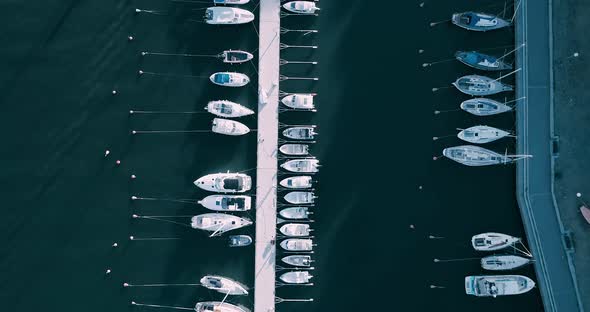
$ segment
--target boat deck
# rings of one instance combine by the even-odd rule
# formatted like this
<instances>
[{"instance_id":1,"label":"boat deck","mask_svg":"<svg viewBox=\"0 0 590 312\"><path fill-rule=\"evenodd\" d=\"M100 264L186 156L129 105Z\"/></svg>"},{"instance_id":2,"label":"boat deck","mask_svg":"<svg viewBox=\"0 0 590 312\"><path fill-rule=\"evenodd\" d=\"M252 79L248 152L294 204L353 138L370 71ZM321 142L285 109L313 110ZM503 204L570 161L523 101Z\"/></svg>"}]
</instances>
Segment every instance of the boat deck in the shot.
<instances>
[{"instance_id":1,"label":"boat deck","mask_svg":"<svg viewBox=\"0 0 590 312\"><path fill-rule=\"evenodd\" d=\"M254 298L254 312L267 312L275 310L275 286L276 274L275 270L276 250L275 236L276 232L277 202L277 164L278 142L279 77L280 9L280 0L260 0L259 46L259 87L258 120L257 167L256 208L255 273Z\"/></svg>"}]
</instances>

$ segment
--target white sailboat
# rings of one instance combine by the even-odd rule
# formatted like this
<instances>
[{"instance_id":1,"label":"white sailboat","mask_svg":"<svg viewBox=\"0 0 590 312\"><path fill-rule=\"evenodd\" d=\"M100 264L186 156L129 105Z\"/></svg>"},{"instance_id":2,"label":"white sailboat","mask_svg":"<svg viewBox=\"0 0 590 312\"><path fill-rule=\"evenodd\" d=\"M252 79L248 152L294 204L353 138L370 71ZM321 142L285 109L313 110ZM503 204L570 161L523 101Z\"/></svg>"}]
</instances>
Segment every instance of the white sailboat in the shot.
<instances>
[{"instance_id":1,"label":"white sailboat","mask_svg":"<svg viewBox=\"0 0 590 312\"><path fill-rule=\"evenodd\" d=\"M245 125L239 122L233 120L218 118L214 118L212 122L212 132L232 136L237 136L244 135L250 132L250 129Z\"/></svg>"},{"instance_id":2,"label":"white sailboat","mask_svg":"<svg viewBox=\"0 0 590 312\"><path fill-rule=\"evenodd\" d=\"M249 77L245 74L233 72L218 72L211 75L209 79L212 83L220 86L233 87L241 87L247 85L250 81Z\"/></svg>"},{"instance_id":3,"label":"white sailboat","mask_svg":"<svg viewBox=\"0 0 590 312\"><path fill-rule=\"evenodd\" d=\"M481 265L483 269L490 270L496 270L494 271L503 270L510 270L518 268L523 266L531 262L531 259L518 256L514 255L491 255L493 256L488 256L481 259Z\"/></svg>"},{"instance_id":4,"label":"white sailboat","mask_svg":"<svg viewBox=\"0 0 590 312\"><path fill-rule=\"evenodd\" d=\"M210 195L197 202L204 207L211 210L216 211L247 211L251 209L251 197L244 195Z\"/></svg>"},{"instance_id":5,"label":"white sailboat","mask_svg":"<svg viewBox=\"0 0 590 312\"><path fill-rule=\"evenodd\" d=\"M246 116L254 114L254 111L243 106L237 103L225 100L217 100L215 101L210 101L205 108L205 110L217 116L225 118L233 118Z\"/></svg>"},{"instance_id":6,"label":"white sailboat","mask_svg":"<svg viewBox=\"0 0 590 312\"><path fill-rule=\"evenodd\" d=\"M314 246L312 241L311 239L289 238L291 239L286 239L281 242L280 244L281 248L282 248L287 251L302 251L300 252L308 251L312 251Z\"/></svg>"},{"instance_id":7,"label":"white sailboat","mask_svg":"<svg viewBox=\"0 0 590 312\"><path fill-rule=\"evenodd\" d=\"M238 8L228 7L210 7L206 9L205 16L205 20L207 24L224 25L242 24L250 22L254 20L254 14L246 10Z\"/></svg>"},{"instance_id":8,"label":"white sailboat","mask_svg":"<svg viewBox=\"0 0 590 312\"><path fill-rule=\"evenodd\" d=\"M293 284L307 284L313 276L307 271L292 271L284 273L279 277L281 279L280 280L286 283Z\"/></svg>"},{"instance_id":9,"label":"white sailboat","mask_svg":"<svg viewBox=\"0 0 590 312\"><path fill-rule=\"evenodd\" d=\"M213 0L214 4L225 4L236 5L240 5L249 3L250 0Z\"/></svg>"},{"instance_id":10,"label":"white sailboat","mask_svg":"<svg viewBox=\"0 0 590 312\"><path fill-rule=\"evenodd\" d=\"M279 182L280 185L286 188L296 189L300 189L311 188L312 186L312 177L310 176L292 176L294 177L289 177L284 179Z\"/></svg>"},{"instance_id":11,"label":"white sailboat","mask_svg":"<svg viewBox=\"0 0 590 312\"><path fill-rule=\"evenodd\" d=\"M236 281L232 279L226 277L214 275L205 275L200 281L201 285L209 289L214 290L221 293L229 295L248 295L247 287Z\"/></svg>"},{"instance_id":12,"label":"white sailboat","mask_svg":"<svg viewBox=\"0 0 590 312\"><path fill-rule=\"evenodd\" d=\"M483 125L478 125L460 131L457 136L460 139L467 142L477 144L483 144L487 143L492 142L505 137L510 136L510 133L506 131L492 127Z\"/></svg>"},{"instance_id":13,"label":"white sailboat","mask_svg":"<svg viewBox=\"0 0 590 312\"><path fill-rule=\"evenodd\" d=\"M291 172L300 173L317 173L319 170L319 160L312 158L306 159L297 159L289 160L281 164L281 168Z\"/></svg>"},{"instance_id":14,"label":"white sailboat","mask_svg":"<svg viewBox=\"0 0 590 312\"><path fill-rule=\"evenodd\" d=\"M477 116L487 116L499 114L504 112L511 111L512 107L494 100L485 98L476 98L470 99L464 101L460 104L460 108L465 111Z\"/></svg>"},{"instance_id":15,"label":"white sailboat","mask_svg":"<svg viewBox=\"0 0 590 312\"><path fill-rule=\"evenodd\" d=\"M206 213L208 214L203 214L192 217L191 222L191 227L197 229L213 232L210 236L218 236L226 232L248 226L252 224L252 221L246 218L243 218L227 214L215 213Z\"/></svg>"},{"instance_id":16,"label":"white sailboat","mask_svg":"<svg viewBox=\"0 0 590 312\"><path fill-rule=\"evenodd\" d=\"M527 277L519 275L500 275L496 276L469 276L465 277L465 286L466 294L481 297L493 297L509 295L516 295L528 292L535 286L535 282Z\"/></svg>"},{"instance_id":17,"label":"white sailboat","mask_svg":"<svg viewBox=\"0 0 590 312\"><path fill-rule=\"evenodd\" d=\"M252 183L251 177L245 174L241 173L232 173L229 172L225 173L208 174L194 181L194 184L200 188L209 191L227 193L240 193L248 191L251 189Z\"/></svg>"},{"instance_id":18,"label":"white sailboat","mask_svg":"<svg viewBox=\"0 0 590 312\"><path fill-rule=\"evenodd\" d=\"M313 192L308 192L294 191L287 193L284 197L284 199L288 202L294 204L313 204L316 197Z\"/></svg>"},{"instance_id":19,"label":"white sailboat","mask_svg":"<svg viewBox=\"0 0 590 312\"><path fill-rule=\"evenodd\" d=\"M474 249L480 251L493 251L503 249L511 246L520 241L520 238L500 233L489 232L487 233L478 234L473 236L471 241Z\"/></svg>"},{"instance_id":20,"label":"white sailboat","mask_svg":"<svg viewBox=\"0 0 590 312\"><path fill-rule=\"evenodd\" d=\"M310 228L309 224L293 223L289 223L282 226L281 226L279 230L283 235L291 237L300 237L309 236L310 232L312 231Z\"/></svg>"}]
</instances>

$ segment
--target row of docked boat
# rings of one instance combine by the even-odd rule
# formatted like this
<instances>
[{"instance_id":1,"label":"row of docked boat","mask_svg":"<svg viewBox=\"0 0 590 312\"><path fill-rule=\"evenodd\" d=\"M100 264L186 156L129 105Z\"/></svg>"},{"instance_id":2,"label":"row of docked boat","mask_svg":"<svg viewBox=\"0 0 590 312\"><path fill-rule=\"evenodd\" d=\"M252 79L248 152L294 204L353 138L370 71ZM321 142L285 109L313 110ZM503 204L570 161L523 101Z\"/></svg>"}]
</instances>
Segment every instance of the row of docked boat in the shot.
<instances>
[{"instance_id":1,"label":"row of docked boat","mask_svg":"<svg viewBox=\"0 0 590 312\"><path fill-rule=\"evenodd\" d=\"M288 175L279 182L281 189L288 192L282 198L287 204L278 213L277 237L283 240L278 244L285 254L281 259L285 271L278 276L278 283L296 285L313 285L311 281L313 277L311 273L313 261L312 256L314 246L311 223L312 209L317 197L314 192L315 174L319 173L320 165L319 160L310 154L310 147L318 137L317 127L313 125L293 125L282 128L281 132L283 144L279 148L282 173ZM316 93L281 93L280 104L284 106L281 111L297 111L316 112L315 98ZM281 16L293 14L315 15L319 9L314 1L293 1L285 3L282 8L289 13L281 13Z\"/></svg>"},{"instance_id":2,"label":"row of docked boat","mask_svg":"<svg viewBox=\"0 0 590 312\"><path fill-rule=\"evenodd\" d=\"M482 275L478 276L465 276L465 288L466 294L481 297L492 297L523 294L529 291L535 287L535 282L526 276L518 275ZM480 234L474 235L471 240L472 247L477 251L498 251L512 247L517 250L514 245L518 243L522 243L520 238L500 233L489 232ZM481 258L481 267L486 270L499 271L512 270L520 268L532 262L530 258L512 254L501 254L488 256Z\"/></svg>"},{"instance_id":3,"label":"row of docked boat","mask_svg":"<svg viewBox=\"0 0 590 312\"><path fill-rule=\"evenodd\" d=\"M504 76L496 79L476 74L471 74L459 78L451 84L460 92L475 97L461 103L460 108L465 111L477 116L489 116L511 111L513 107L485 97L503 92L513 91L514 87L501 81ZM520 275L475 275L464 277L465 294L481 297L492 297L523 294L534 288L535 284L530 278ZM527 156L502 154L474 145L461 145L443 149L443 155L448 158L467 166L481 166L510 163ZM454 13L451 19L453 24L468 30L483 32L508 27L511 23L497 16L475 12ZM456 51L455 56L456 60L476 70L492 72L498 72L512 69L512 65L505 61L507 54L498 57L475 51ZM491 232L474 235L471 240L472 247L477 251L498 251L507 249L511 247L516 250L515 244L522 244L520 238L500 233ZM478 125L465 129L461 129L457 136L460 140L473 144L484 144L514 136L508 131L485 125ZM481 258L481 266L484 270L497 271L515 270L531 262L530 258L508 253L491 255Z\"/></svg>"},{"instance_id":4,"label":"row of docked boat","mask_svg":"<svg viewBox=\"0 0 590 312\"><path fill-rule=\"evenodd\" d=\"M489 116L511 111L513 107L495 100L482 97L508 91L513 91L514 87L500 81L501 77L496 79L474 74L461 77L452 83L461 93L477 97L462 102L459 108L476 116ZM511 163L531 156L527 155L515 155L501 154L485 148L473 145L461 145L443 149L443 156L467 166L484 166ZM472 68L483 71L497 71L512 70L512 65L505 61L507 55L519 49L517 48L500 57L494 56L475 51L459 51L455 53L455 58L462 63ZM483 13L472 12L454 13L452 19L453 24L469 30L478 31L485 31L502 28L511 24L499 17ZM457 136L461 140L474 144L484 144L508 137L515 137L508 131L485 125L478 125L465 129L461 129Z\"/></svg>"}]
</instances>

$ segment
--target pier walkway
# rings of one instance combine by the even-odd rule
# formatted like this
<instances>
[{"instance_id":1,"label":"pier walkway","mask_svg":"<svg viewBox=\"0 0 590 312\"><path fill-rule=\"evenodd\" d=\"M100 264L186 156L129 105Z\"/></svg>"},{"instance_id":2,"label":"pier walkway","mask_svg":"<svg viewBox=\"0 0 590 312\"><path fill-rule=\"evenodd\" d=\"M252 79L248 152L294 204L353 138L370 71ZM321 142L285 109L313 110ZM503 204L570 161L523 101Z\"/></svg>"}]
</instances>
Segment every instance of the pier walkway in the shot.
<instances>
[{"instance_id":1,"label":"pier walkway","mask_svg":"<svg viewBox=\"0 0 590 312\"><path fill-rule=\"evenodd\" d=\"M276 250L275 236L276 232L277 202L277 194L276 190L277 182L278 122L279 90L280 28L280 0L260 0L259 31L259 85L257 164L256 189L256 220L254 312L269 312L275 310L275 286L276 274L275 270Z\"/></svg>"},{"instance_id":2,"label":"pier walkway","mask_svg":"<svg viewBox=\"0 0 590 312\"><path fill-rule=\"evenodd\" d=\"M533 156L517 163L517 196L525 229L534 258L538 285L542 296L546 312L561 311L565 312L580 311L579 296L568 254L565 249L563 238L563 227L557 210L553 193L553 160L552 153L553 127L552 112L553 98L551 50L552 46L551 25L551 0L536 0L532 1L522 0L520 9L516 17L516 46L525 43L526 47L517 53L517 66L523 70L517 74L517 85L516 98L527 97L517 104L517 149L519 154L529 154Z\"/></svg>"}]
</instances>

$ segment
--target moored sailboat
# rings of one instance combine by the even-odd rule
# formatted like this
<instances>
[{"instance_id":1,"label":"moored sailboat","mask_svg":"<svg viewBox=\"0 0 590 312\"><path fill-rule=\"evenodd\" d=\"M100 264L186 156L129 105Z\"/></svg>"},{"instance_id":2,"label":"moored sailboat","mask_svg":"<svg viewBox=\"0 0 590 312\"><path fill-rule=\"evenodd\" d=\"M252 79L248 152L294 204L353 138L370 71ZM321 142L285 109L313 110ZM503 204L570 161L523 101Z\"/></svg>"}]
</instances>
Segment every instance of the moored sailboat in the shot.
<instances>
[{"instance_id":1,"label":"moored sailboat","mask_svg":"<svg viewBox=\"0 0 590 312\"><path fill-rule=\"evenodd\" d=\"M501 82L485 76L475 75L467 75L457 79L457 80L451 84L456 87L460 91L463 93L474 96L483 96L495 94L506 91L513 91L513 86L508 85Z\"/></svg>"},{"instance_id":2,"label":"moored sailboat","mask_svg":"<svg viewBox=\"0 0 590 312\"><path fill-rule=\"evenodd\" d=\"M205 12L205 21L207 24L228 25L242 24L250 22L254 20L254 15L253 13L243 9L230 7L208 7Z\"/></svg>"},{"instance_id":3,"label":"moored sailboat","mask_svg":"<svg viewBox=\"0 0 590 312\"><path fill-rule=\"evenodd\" d=\"M247 295L248 293L247 287L236 281L232 279L226 277L214 275L207 275L200 279L201 286L202 285L208 289L214 290L221 293L231 295Z\"/></svg>"},{"instance_id":4,"label":"moored sailboat","mask_svg":"<svg viewBox=\"0 0 590 312\"><path fill-rule=\"evenodd\" d=\"M217 116L225 118L230 118L241 117L254 114L254 111L243 106L237 103L225 100L217 100L215 101L210 101L205 108L205 110Z\"/></svg>"},{"instance_id":5,"label":"moored sailboat","mask_svg":"<svg viewBox=\"0 0 590 312\"><path fill-rule=\"evenodd\" d=\"M531 262L531 259L519 256L513 255L491 255L493 256L488 256L481 259L481 265L483 269L490 270L496 270L494 271L503 270L510 270L518 268L523 266Z\"/></svg>"},{"instance_id":6,"label":"moored sailboat","mask_svg":"<svg viewBox=\"0 0 590 312\"><path fill-rule=\"evenodd\" d=\"M218 236L226 232L248 226L252 224L252 221L246 218L243 218L227 214L215 213L207 213L192 217L191 222L191 227L197 229L213 232L210 236Z\"/></svg>"},{"instance_id":7,"label":"moored sailboat","mask_svg":"<svg viewBox=\"0 0 590 312\"><path fill-rule=\"evenodd\" d=\"M484 13L472 12L462 12L453 14L451 19L452 23L460 27L468 30L477 31L486 31L498 29L509 26L510 22L496 16Z\"/></svg>"},{"instance_id":8,"label":"moored sailboat","mask_svg":"<svg viewBox=\"0 0 590 312\"><path fill-rule=\"evenodd\" d=\"M511 111L512 107L494 100L485 98L474 98L461 102L460 108L465 111L477 116L487 116L499 114L504 112Z\"/></svg>"},{"instance_id":9,"label":"moored sailboat","mask_svg":"<svg viewBox=\"0 0 590 312\"><path fill-rule=\"evenodd\" d=\"M511 246L520 241L520 238L500 233L489 232L485 233L474 235L471 240L473 248L479 251L493 251L503 249Z\"/></svg>"},{"instance_id":10,"label":"moored sailboat","mask_svg":"<svg viewBox=\"0 0 590 312\"><path fill-rule=\"evenodd\" d=\"M462 140L470 143L481 144L492 142L505 137L510 136L510 133L506 131L492 127L483 125L478 125L462 130L458 133L457 137Z\"/></svg>"}]
</instances>

